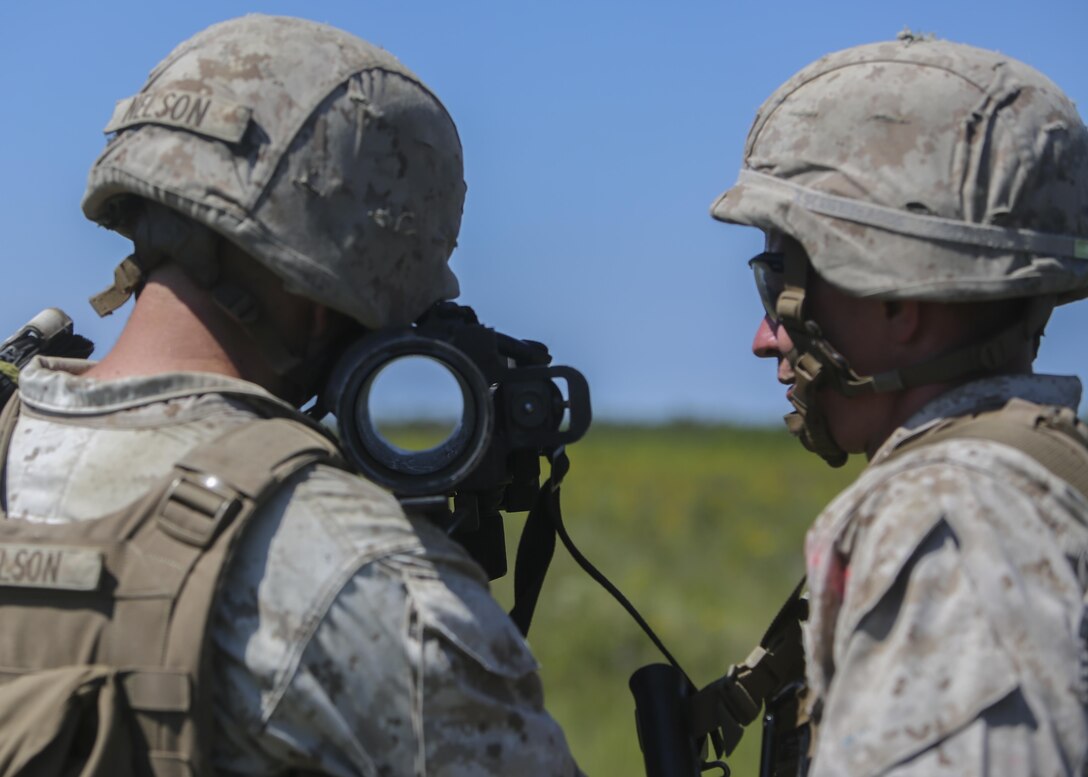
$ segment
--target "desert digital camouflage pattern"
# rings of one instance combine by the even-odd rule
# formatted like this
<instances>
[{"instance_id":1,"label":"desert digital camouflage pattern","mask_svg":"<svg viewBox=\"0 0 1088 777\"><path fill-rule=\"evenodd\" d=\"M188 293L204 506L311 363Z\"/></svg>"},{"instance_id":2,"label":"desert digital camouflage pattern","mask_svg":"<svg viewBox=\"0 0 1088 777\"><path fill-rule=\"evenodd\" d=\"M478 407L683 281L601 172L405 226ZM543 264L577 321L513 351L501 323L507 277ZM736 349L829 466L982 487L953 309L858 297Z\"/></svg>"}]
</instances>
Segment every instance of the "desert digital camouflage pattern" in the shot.
<instances>
[{"instance_id":1,"label":"desert digital camouflage pattern","mask_svg":"<svg viewBox=\"0 0 1088 777\"><path fill-rule=\"evenodd\" d=\"M1078 379L1047 376L1008 376L980 380L946 393L923 408L886 442L863 475L821 514L808 534L806 549L812 612L805 631L808 681L821 716L812 776L884 775L900 777L1081 774L1088 751L1088 690L1084 593L1088 588L1088 502L1077 492L1023 452L986 440L951 440L918 448L882 464L897 446L926 433L942 420L996 407L1014 396L1045 405L1076 407L1081 393Z\"/></svg>"},{"instance_id":2,"label":"desert digital camouflage pattern","mask_svg":"<svg viewBox=\"0 0 1088 777\"><path fill-rule=\"evenodd\" d=\"M848 293L866 297L959 301L1056 294L1060 303L1088 295L1088 177L1088 132L1071 101L1051 81L1035 70L1005 55L954 43L903 34L900 40L851 48L820 58L785 83L761 107L748 137L739 181L713 204L711 214L719 220L783 232L799 240L820 276Z\"/></svg>"},{"instance_id":3,"label":"desert digital camouflage pattern","mask_svg":"<svg viewBox=\"0 0 1088 777\"><path fill-rule=\"evenodd\" d=\"M446 263L456 243L465 191L461 147L454 124L437 98L389 53L337 29L300 19L251 15L212 26L182 44L154 69L140 93L119 102L105 130L113 137L91 170L82 208L89 218L126 234L125 211L132 194L162 203L225 236L281 277L291 291L345 313L371 329L410 323L435 301L456 297L459 285Z\"/></svg>"},{"instance_id":4,"label":"desert digital camouflage pattern","mask_svg":"<svg viewBox=\"0 0 1088 777\"><path fill-rule=\"evenodd\" d=\"M211 624L215 714L213 764L222 773L269 774L292 770L332 775L567 776L578 773L560 728L544 709L537 665L516 628L491 597L481 571L456 544L427 522L407 519L392 496L362 478L318 464L295 476L253 517L228 568ZM252 384L211 374L183 373L97 382L79 376L89 363L59 359L34 361L20 376L20 393L24 406L11 445L6 471L9 518L52 523L87 520L124 506L142 494L192 448L256 417L299 416L294 410Z\"/></svg>"}]
</instances>

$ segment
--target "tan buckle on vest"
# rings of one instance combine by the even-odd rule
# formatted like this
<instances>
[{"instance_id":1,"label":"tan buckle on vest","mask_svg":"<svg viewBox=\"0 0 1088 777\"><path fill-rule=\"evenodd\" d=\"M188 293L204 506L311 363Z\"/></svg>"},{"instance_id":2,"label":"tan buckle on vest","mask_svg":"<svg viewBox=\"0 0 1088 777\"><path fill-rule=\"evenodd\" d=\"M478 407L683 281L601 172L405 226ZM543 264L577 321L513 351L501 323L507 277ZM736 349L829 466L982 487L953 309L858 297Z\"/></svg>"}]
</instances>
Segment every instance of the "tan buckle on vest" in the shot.
<instances>
[{"instance_id":1,"label":"tan buckle on vest","mask_svg":"<svg viewBox=\"0 0 1088 777\"><path fill-rule=\"evenodd\" d=\"M157 511L159 527L170 536L198 547L207 547L223 524L234 519L242 509L243 503L238 494L224 485L219 479L211 475L183 472L173 482L161 499Z\"/></svg>"}]
</instances>

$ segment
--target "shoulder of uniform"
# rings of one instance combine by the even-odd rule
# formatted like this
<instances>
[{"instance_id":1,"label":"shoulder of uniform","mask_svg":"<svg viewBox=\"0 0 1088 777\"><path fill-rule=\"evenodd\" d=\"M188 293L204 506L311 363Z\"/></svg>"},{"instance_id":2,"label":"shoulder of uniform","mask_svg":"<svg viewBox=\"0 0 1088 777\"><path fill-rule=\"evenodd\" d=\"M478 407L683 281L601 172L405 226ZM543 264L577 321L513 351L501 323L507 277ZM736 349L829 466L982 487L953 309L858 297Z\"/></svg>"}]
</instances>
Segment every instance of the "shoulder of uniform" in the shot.
<instances>
[{"instance_id":1,"label":"shoulder of uniform","mask_svg":"<svg viewBox=\"0 0 1088 777\"><path fill-rule=\"evenodd\" d=\"M810 530L807 543L811 567L814 559L841 558L849 569L851 579L864 580L873 600L879 600L931 534L941 525L946 525L962 546L972 546L989 533L1015 537L1033 512L1047 513L1050 521L1075 528L1069 504L1059 501L1062 490L1048 487L1059 482L1047 469L1016 449L988 439L947 439L909 451L896 459L871 467L827 507Z\"/></svg>"},{"instance_id":2,"label":"shoulder of uniform","mask_svg":"<svg viewBox=\"0 0 1088 777\"><path fill-rule=\"evenodd\" d=\"M1017 468L1024 464L1024 455L1002 443L984 439L946 439L907 451L893 459L873 464L832 501L817 520L817 524L870 528L882 524L890 524L887 529L908 534L925 533L933 523L933 518L946 510L950 501L959 501L980 487L988 487L997 481L1007 482L1010 466Z\"/></svg>"},{"instance_id":3,"label":"shoulder of uniform","mask_svg":"<svg viewBox=\"0 0 1088 777\"><path fill-rule=\"evenodd\" d=\"M395 496L383 487L358 474L327 463L317 462L308 465L295 474L261 509L264 515L254 516L263 523L274 525L275 534L294 537L291 541L278 543L282 548L301 549L324 546L345 564L359 566L380 559L389 565L405 563L430 569L457 569L475 578L486 580L478 566L461 546L428 519L406 513Z\"/></svg>"},{"instance_id":4,"label":"shoulder of uniform","mask_svg":"<svg viewBox=\"0 0 1088 777\"><path fill-rule=\"evenodd\" d=\"M877 599L891 585L917 549L937 526L952 513L978 512L983 507L978 503L979 493L995 494L994 479L999 475L983 466L975 466L974 455L993 445L985 441L967 441L976 451L958 450L959 441L947 441L913 451L886 463L870 467L851 485L836 497L818 517L809 531L806 544L810 576L844 565L849 568L851 579L866 579Z\"/></svg>"},{"instance_id":5,"label":"shoulder of uniform","mask_svg":"<svg viewBox=\"0 0 1088 777\"><path fill-rule=\"evenodd\" d=\"M302 471L297 483L292 490L296 498L327 500L329 501L348 500L362 509L377 510L404 515L399 502L393 494L383 487L354 472L337 462L319 461L308 465Z\"/></svg>"}]
</instances>

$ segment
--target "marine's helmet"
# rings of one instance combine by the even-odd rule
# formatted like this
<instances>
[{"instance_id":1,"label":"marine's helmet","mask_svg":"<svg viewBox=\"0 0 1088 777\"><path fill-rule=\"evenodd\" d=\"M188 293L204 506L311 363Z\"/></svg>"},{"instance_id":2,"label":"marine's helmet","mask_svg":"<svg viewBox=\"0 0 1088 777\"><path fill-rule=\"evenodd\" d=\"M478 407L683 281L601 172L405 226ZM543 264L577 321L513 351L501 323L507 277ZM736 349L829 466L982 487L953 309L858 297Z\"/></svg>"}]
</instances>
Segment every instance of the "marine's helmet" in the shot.
<instances>
[{"instance_id":1,"label":"marine's helmet","mask_svg":"<svg viewBox=\"0 0 1088 777\"><path fill-rule=\"evenodd\" d=\"M803 316L804 269L786 267L786 292L777 301L782 322L798 347L790 362L806 360L793 394L810 414L812 393L822 381L847 394L898 389L998 368L1020 337L1036 337L1053 304L1088 297L1088 132L1071 101L1047 78L1027 65L995 52L906 33L896 41L861 46L828 55L806 67L777 90L760 108L748 137L739 180L711 206L714 218L786 234L802 244L815 273L844 292L860 297L958 302L1036 297L1025 322L937 364L913 365L878 376L856 376ZM834 464L846 456L828 447L818 419L794 417L791 427Z\"/></svg>"},{"instance_id":2,"label":"marine's helmet","mask_svg":"<svg viewBox=\"0 0 1088 777\"><path fill-rule=\"evenodd\" d=\"M436 301L456 297L459 285L446 263L457 241L465 190L460 140L451 118L434 94L392 55L341 30L296 18L251 15L214 25L179 45L152 73L140 93L119 103L105 131L113 136L91 171L82 209L90 219L132 237L130 210L148 201L170 209L235 244L282 279L288 290L342 312L370 329L410 323ZM104 314L119 305L139 281L141 257L118 269L114 289L96 299L96 307Z\"/></svg>"}]
</instances>

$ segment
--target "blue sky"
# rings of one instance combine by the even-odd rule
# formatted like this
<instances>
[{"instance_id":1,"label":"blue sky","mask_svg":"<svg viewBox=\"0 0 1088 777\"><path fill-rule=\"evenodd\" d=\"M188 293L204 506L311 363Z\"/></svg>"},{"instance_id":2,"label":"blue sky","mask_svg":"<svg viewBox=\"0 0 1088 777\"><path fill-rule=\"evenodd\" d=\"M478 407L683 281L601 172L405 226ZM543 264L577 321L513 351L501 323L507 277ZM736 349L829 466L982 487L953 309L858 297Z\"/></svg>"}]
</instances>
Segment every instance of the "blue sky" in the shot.
<instances>
[{"instance_id":1,"label":"blue sky","mask_svg":"<svg viewBox=\"0 0 1088 777\"><path fill-rule=\"evenodd\" d=\"M461 239L452 263L463 284L461 301L502 332L547 342L558 362L574 365L588 375L598 416L652 420L680 416L770 423L788 408L770 366L747 353L760 311L744 261L760 249L758 232L716 224L706 215L711 200L735 178L745 133L760 102L796 70L828 51L891 37L904 27L1007 52L1049 74L1080 106L1088 106L1088 65L1082 42L1088 16L1087 0L854 2L565 2L251 2L192 0L184 3L119 0L109 3L3 3L0 7L1 128L0 245L6 273L0 332L12 331L44 305L61 306L104 351L119 331L123 313L99 322L85 298L107 285L128 243L84 219L79 208L87 170L104 143L102 132L115 101L137 93L148 72L175 44L213 22L252 11L302 16L334 24L391 50L435 89L457 122L465 150L468 193ZM1084 374L1088 304L1059 310L1037 365L1043 371Z\"/></svg>"}]
</instances>

